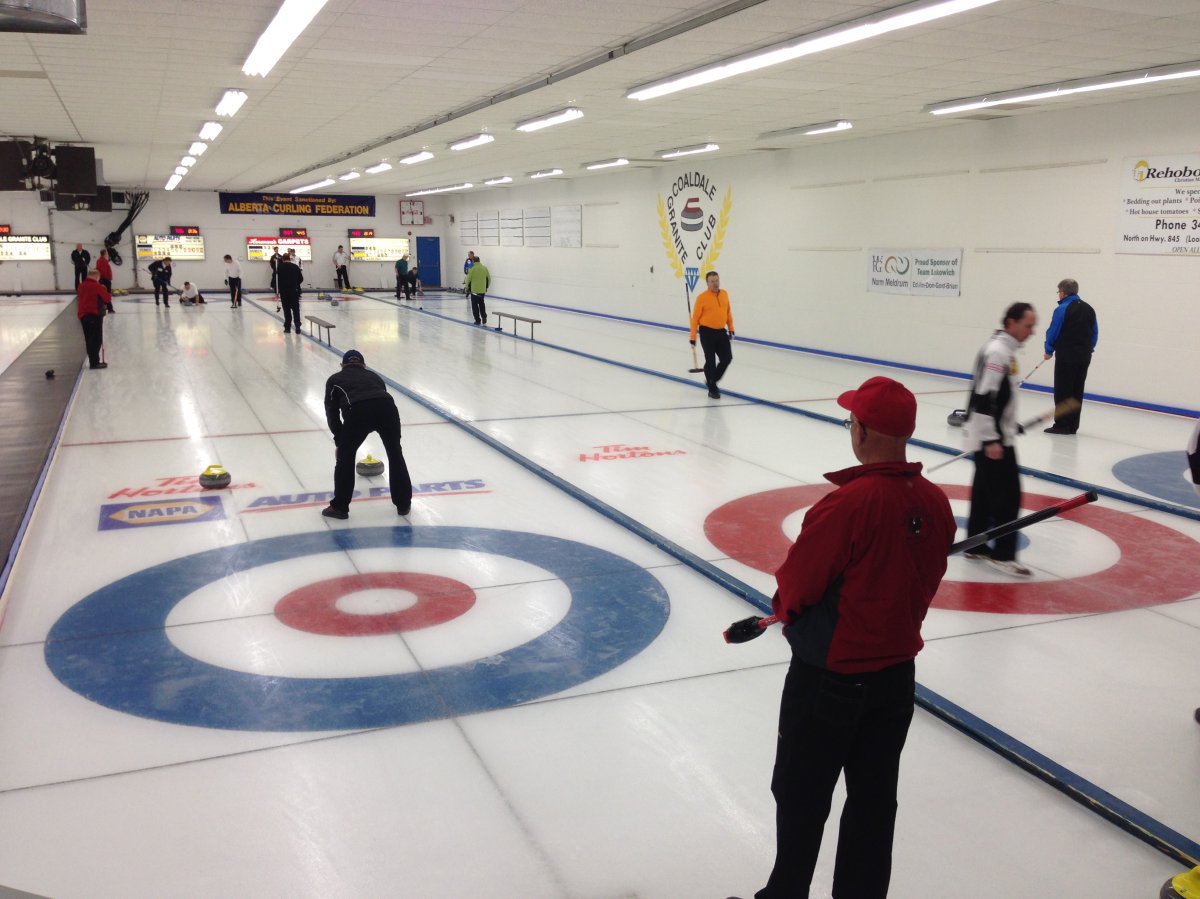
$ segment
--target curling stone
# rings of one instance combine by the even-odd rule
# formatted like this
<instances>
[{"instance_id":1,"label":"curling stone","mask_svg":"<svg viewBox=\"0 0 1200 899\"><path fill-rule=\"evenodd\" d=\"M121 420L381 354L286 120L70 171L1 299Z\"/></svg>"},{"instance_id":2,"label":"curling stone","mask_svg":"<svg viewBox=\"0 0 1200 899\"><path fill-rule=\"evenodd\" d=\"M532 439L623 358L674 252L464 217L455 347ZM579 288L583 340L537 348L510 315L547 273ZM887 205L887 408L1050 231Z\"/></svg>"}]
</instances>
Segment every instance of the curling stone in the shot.
<instances>
[{"instance_id":1,"label":"curling stone","mask_svg":"<svg viewBox=\"0 0 1200 899\"><path fill-rule=\"evenodd\" d=\"M383 473L384 469L384 461L374 458L369 452L365 457L356 464L356 470L358 474L367 477L377 476Z\"/></svg>"},{"instance_id":2,"label":"curling stone","mask_svg":"<svg viewBox=\"0 0 1200 899\"><path fill-rule=\"evenodd\" d=\"M947 416L947 424L953 427L962 427L966 422L968 415L967 411L963 409L956 409Z\"/></svg>"},{"instance_id":3,"label":"curling stone","mask_svg":"<svg viewBox=\"0 0 1200 899\"><path fill-rule=\"evenodd\" d=\"M1193 899L1200 896L1200 866L1176 876L1164 883L1160 891L1160 899Z\"/></svg>"},{"instance_id":4,"label":"curling stone","mask_svg":"<svg viewBox=\"0 0 1200 899\"><path fill-rule=\"evenodd\" d=\"M45 379L54 379L55 373L53 369L50 369L45 372Z\"/></svg>"},{"instance_id":5,"label":"curling stone","mask_svg":"<svg viewBox=\"0 0 1200 899\"><path fill-rule=\"evenodd\" d=\"M330 305L333 306L338 306L339 304L339 300L335 297L331 297L330 300Z\"/></svg>"},{"instance_id":6,"label":"curling stone","mask_svg":"<svg viewBox=\"0 0 1200 899\"><path fill-rule=\"evenodd\" d=\"M231 475L221 466L217 464L212 464L207 467L199 477L200 486L206 489L217 489L227 487L231 481Z\"/></svg>"}]
</instances>

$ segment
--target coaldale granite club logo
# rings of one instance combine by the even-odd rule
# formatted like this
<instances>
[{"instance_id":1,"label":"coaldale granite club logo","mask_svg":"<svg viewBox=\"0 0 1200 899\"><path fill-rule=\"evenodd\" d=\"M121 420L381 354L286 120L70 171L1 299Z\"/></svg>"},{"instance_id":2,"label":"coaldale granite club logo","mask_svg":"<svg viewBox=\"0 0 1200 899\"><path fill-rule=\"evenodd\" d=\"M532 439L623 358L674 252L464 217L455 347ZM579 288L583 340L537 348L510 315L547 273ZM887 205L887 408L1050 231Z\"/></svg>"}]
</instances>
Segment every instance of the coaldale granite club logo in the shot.
<instances>
[{"instance_id":1,"label":"coaldale granite club logo","mask_svg":"<svg viewBox=\"0 0 1200 899\"><path fill-rule=\"evenodd\" d=\"M717 184L706 174L698 171L689 171L675 178L665 199L660 193L658 200L658 213L663 245L676 277L683 281L689 310L691 297L704 273L714 267L723 245L732 207L732 188L728 187L719 201Z\"/></svg>"}]
</instances>

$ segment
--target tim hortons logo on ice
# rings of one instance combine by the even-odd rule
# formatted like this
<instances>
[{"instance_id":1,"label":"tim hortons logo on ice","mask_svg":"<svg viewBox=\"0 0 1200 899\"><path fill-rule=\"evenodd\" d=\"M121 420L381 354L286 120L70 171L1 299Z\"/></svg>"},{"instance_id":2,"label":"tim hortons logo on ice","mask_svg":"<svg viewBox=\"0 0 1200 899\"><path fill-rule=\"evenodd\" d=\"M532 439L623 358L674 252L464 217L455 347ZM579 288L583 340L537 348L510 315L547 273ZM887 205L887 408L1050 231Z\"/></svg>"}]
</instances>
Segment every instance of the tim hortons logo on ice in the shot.
<instances>
[{"instance_id":1,"label":"tim hortons logo on ice","mask_svg":"<svg viewBox=\"0 0 1200 899\"><path fill-rule=\"evenodd\" d=\"M604 461L672 456L686 454L685 450L653 450L648 446L632 446L618 443L593 447L596 452L579 454L578 458L580 462L597 461Z\"/></svg>"},{"instance_id":2,"label":"tim hortons logo on ice","mask_svg":"<svg viewBox=\"0 0 1200 899\"><path fill-rule=\"evenodd\" d=\"M704 272L713 268L722 248L732 205L732 188L727 188L721 201L717 200L717 186L705 173L691 171L678 176L672 183L666 198L659 194L657 206L663 245L676 277L684 281L689 300Z\"/></svg>"}]
</instances>

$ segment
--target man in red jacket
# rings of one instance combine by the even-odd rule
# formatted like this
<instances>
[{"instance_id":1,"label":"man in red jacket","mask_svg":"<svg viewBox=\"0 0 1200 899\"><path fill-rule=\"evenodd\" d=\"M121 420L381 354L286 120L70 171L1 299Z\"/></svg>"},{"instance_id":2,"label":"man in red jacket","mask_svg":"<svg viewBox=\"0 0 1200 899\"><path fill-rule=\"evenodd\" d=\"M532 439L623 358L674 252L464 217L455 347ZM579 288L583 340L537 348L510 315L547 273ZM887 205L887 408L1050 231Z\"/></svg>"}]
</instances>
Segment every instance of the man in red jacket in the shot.
<instances>
[{"instance_id":1,"label":"man in red jacket","mask_svg":"<svg viewBox=\"0 0 1200 899\"><path fill-rule=\"evenodd\" d=\"M102 332L104 312L111 301L111 297L107 290L100 284L98 271L94 268L88 270L86 279L81 282L77 290L77 316L81 324L85 339L85 345L91 369L103 369L108 367L106 362L100 361L100 353L103 342Z\"/></svg>"},{"instance_id":2,"label":"man in red jacket","mask_svg":"<svg viewBox=\"0 0 1200 899\"><path fill-rule=\"evenodd\" d=\"M110 298L106 305L107 313L113 313L114 309L111 300L113 271L106 250L101 247L96 259L96 269L99 275L99 282L108 293Z\"/></svg>"},{"instance_id":3,"label":"man in red jacket","mask_svg":"<svg viewBox=\"0 0 1200 899\"><path fill-rule=\"evenodd\" d=\"M778 573L773 608L782 621L793 655L783 690L772 791L777 803L777 855L770 879L755 899L793 899L807 896L838 774L845 772L847 796L841 819L833 883L833 896L884 897L889 885L899 763L914 708L914 658L923 646L920 626L944 574L956 527L945 493L921 476L921 464L906 462L906 444L915 427L916 399L901 383L877 376L837 398L850 413L851 448L861 465L824 475L838 487L807 510L801 532Z\"/></svg>"}]
</instances>

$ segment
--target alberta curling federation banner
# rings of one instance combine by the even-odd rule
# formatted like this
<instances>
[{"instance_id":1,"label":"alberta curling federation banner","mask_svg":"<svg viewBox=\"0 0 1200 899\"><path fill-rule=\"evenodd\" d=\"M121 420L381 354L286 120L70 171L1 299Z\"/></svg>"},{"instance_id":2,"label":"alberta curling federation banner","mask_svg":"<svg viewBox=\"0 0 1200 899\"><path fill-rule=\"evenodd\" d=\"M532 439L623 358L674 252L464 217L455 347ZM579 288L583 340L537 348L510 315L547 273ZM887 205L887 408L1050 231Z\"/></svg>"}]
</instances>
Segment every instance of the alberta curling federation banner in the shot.
<instances>
[{"instance_id":1,"label":"alberta curling federation banner","mask_svg":"<svg viewBox=\"0 0 1200 899\"><path fill-rule=\"evenodd\" d=\"M867 259L869 265L867 290L871 292L931 296L960 296L961 290L962 249L869 249Z\"/></svg>"},{"instance_id":2,"label":"alberta curling federation banner","mask_svg":"<svg viewBox=\"0 0 1200 899\"><path fill-rule=\"evenodd\" d=\"M222 214L345 216L375 216L375 196L359 195L311 195L240 193L219 192L220 210Z\"/></svg>"}]
</instances>

